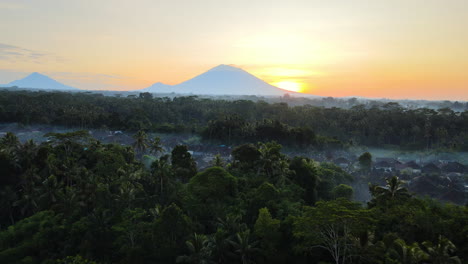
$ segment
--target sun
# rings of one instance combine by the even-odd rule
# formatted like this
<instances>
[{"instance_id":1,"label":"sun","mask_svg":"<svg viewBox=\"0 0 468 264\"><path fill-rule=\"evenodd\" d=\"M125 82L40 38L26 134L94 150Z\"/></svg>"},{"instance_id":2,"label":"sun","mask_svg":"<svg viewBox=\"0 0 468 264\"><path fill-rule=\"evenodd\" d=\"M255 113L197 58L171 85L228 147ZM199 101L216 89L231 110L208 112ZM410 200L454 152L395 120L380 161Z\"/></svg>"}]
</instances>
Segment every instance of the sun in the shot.
<instances>
[{"instance_id":1,"label":"sun","mask_svg":"<svg viewBox=\"0 0 468 264\"><path fill-rule=\"evenodd\" d=\"M302 86L300 83L291 81L282 81L278 82L272 83L276 86L282 89L295 92L302 92Z\"/></svg>"}]
</instances>

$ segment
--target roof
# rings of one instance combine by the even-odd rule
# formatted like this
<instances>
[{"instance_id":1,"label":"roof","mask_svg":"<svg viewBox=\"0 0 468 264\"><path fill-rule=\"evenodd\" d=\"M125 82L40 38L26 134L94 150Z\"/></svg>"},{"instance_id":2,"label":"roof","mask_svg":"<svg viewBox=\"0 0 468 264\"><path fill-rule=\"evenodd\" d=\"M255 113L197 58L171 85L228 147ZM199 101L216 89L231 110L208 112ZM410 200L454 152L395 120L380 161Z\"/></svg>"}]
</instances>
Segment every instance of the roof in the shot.
<instances>
[{"instance_id":1,"label":"roof","mask_svg":"<svg viewBox=\"0 0 468 264\"><path fill-rule=\"evenodd\" d=\"M440 172L439 166L438 168L434 163L429 163L424 166L423 165L422 171L423 173Z\"/></svg>"},{"instance_id":2,"label":"roof","mask_svg":"<svg viewBox=\"0 0 468 264\"><path fill-rule=\"evenodd\" d=\"M410 161L405 164L408 168L409 167L415 169L421 169L421 165L420 167L415 161Z\"/></svg>"},{"instance_id":3,"label":"roof","mask_svg":"<svg viewBox=\"0 0 468 264\"><path fill-rule=\"evenodd\" d=\"M349 163L349 160L343 157L341 157L339 158L334 160L334 163L339 163L337 164L345 163Z\"/></svg>"},{"instance_id":4,"label":"roof","mask_svg":"<svg viewBox=\"0 0 468 264\"><path fill-rule=\"evenodd\" d=\"M382 162L386 162L393 165L396 164L401 164L401 162L394 158L376 158L375 160L377 163Z\"/></svg>"},{"instance_id":5,"label":"roof","mask_svg":"<svg viewBox=\"0 0 468 264\"><path fill-rule=\"evenodd\" d=\"M442 167L442 170L446 172L457 172L462 173L466 171L466 166L458 162L449 162L448 164Z\"/></svg>"},{"instance_id":6,"label":"roof","mask_svg":"<svg viewBox=\"0 0 468 264\"><path fill-rule=\"evenodd\" d=\"M373 165L376 167L391 167L395 166L386 161L381 161L376 163Z\"/></svg>"}]
</instances>

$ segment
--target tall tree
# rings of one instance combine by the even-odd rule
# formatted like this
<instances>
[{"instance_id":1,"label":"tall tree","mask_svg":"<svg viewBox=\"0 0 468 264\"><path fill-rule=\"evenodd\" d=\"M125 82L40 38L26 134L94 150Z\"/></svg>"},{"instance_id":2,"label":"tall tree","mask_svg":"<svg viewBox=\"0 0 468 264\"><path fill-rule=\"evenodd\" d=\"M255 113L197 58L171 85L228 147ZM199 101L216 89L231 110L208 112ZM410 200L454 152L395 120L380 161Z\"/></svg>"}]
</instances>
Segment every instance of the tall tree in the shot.
<instances>
[{"instance_id":1,"label":"tall tree","mask_svg":"<svg viewBox=\"0 0 468 264\"><path fill-rule=\"evenodd\" d=\"M212 246L211 240L204 235L195 233L191 239L186 241L186 245L189 251L189 255L185 255L177 257L176 262L179 263L207 264L212 264L217 263L211 260L212 253L212 249L213 245Z\"/></svg>"},{"instance_id":2,"label":"tall tree","mask_svg":"<svg viewBox=\"0 0 468 264\"><path fill-rule=\"evenodd\" d=\"M259 248L257 248L258 241L252 241L251 235L250 234L250 230L246 230L246 231L238 233L235 235L235 239L229 240L229 243L232 245L234 253L240 258L240 262L243 264L249 264L254 263L253 260L254 256L260 252Z\"/></svg>"},{"instance_id":3,"label":"tall tree","mask_svg":"<svg viewBox=\"0 0 468 264\"><path fill-rule=\"evenodd\" d=\"M146 150L148 146L148 142L147 135L143 130L139 130L136 134L133 135L134 141L133 146L135 150L139 155L141 157Z\"/></svg>"},{"instance_id":4,"label":"tall tree","mask_svg":"<svg viewBox=\"0 0 468 264\"><path fill-rule=\"evenodd\" d=\"M359 239L358 234L369 231L371 222L369 212L361 208L359 204L351 202L345 199L338 199L331 201L321 201L316 203L316 207L306 207L302 216L295 218L293 233L295 237L302 239L300 247L304 252L310 251L314 248L321 248L329 252L336 264L342 264L347 263L350 259L355 246L354 241Z\"/></svg>"},{"instance_id":5,"label":"tall tree","mask_svg":"<svg viewBox=\"0 0 468 264\"><path fill-rule=\"evenodd\" d=\"M186 181L195 175L197 171L196 163L189 152L186 145L178 145L174 147L171 153L171 161L174 172L176 176L185 181Z\"/></svg>"},{"instance_id":6,"label":"tall tree","mask_svg":"<svg viewBox=\"0 0 468 264\"><path fill-rule=\"evenodd\" d=\"M361 170L362 170L367 173L370 172L372 164L372 156L369 152L365 152L358 159Z\"/></svg>"}]
</instances>

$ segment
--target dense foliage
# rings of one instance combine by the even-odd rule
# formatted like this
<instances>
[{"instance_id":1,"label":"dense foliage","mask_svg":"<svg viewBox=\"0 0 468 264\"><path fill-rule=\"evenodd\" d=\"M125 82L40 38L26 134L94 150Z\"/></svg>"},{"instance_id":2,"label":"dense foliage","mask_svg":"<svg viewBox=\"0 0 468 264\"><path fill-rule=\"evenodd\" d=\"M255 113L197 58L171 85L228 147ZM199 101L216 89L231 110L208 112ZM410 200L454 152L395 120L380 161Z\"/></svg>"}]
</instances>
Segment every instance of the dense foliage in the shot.
<instances>
[{"instance_id":1,"label":"dense foliage","mask_svg":"<svg viewBox=\"0 0 468 264\"><path fill-rule=\"evenodd\" d=\"M424 108L414 109L404 108L394 102L381 105L355 105L349 109L316 107L308 105L290 107L285 103L270 104L263 101L236 100L236 101L201 99L195 96L168 98L153 97L148 93L141 93L139 97L126 98L108 97L96 94L78 93L11 91L0 91L0 122L18 122L24 124L51 124L83 129L103 127L116 130L174 132L188 132L199 133L207 140L217 140L230 144L274 140L282 144L303 147L309 146L324 147L340 147L344 145L357 144L369 146L397 146L408 149L418 149L439 148L468 151L468 111L456 112L448 108L436 110Z\"/></svg>"},{"instance_id":2,"label":"dense foliage","mask_svg":"<svg viewBox=\"0 0 468 264\"><path fill-rule=\"evenodd\" d=\"M352 188L348 186L353 179L338 167L301 157L288 158L281 153L281 145L273 142L240 145L232 151L233 160L229 164L217 158L212 166L200 172L185 146L176 146L170 156L159 156L158 139L153 139L152 151L158 158L147 168L135 156L142 156L143 133L136 133L134 147L101 143L89 137L85 130L64 134L48 134L49 140L40 144L30 141L21 144L13 133L7 133L0 141L0 263L290 263L452 263L459 263L468 257L468 208L413 197L396 177L387 179L387 186L371 186L372 201L365 206L351 201ZM93 98L101 101L100 107L117 102L115 98ZM119 107L127 107L135 102L129 100ZM76 96L78 101L83 95L68 95L63 98ZM59 103L51 100L43 103L53 105ZM169 106L175 102L164 102Z\"/></svg>"}]
</instances>

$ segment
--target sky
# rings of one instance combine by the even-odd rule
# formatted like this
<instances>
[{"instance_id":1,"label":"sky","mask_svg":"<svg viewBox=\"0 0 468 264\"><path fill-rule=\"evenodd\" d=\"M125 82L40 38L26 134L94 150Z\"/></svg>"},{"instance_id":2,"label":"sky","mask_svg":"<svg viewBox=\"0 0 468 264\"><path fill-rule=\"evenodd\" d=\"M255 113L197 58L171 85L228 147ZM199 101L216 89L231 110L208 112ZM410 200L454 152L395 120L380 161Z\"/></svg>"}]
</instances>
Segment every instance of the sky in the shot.
<instances>
[{"instance_id":1,"label":"sky","mask_svg":"<svg viewBox=\"0 0 468 264\"><path fill-rule=\"evenodd\" d=\"M168 0L0 0L0 83L7 83L25 76L32 72L41 72L67 85L85 89L99 89L132 90L145 88L154 83L178 84L220 64L235 65L274 85L316 95L337 97L354 96L377 98L451 100L468 100L468 0L287 0Z\"/></svg>"}]
</instances>

